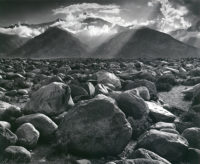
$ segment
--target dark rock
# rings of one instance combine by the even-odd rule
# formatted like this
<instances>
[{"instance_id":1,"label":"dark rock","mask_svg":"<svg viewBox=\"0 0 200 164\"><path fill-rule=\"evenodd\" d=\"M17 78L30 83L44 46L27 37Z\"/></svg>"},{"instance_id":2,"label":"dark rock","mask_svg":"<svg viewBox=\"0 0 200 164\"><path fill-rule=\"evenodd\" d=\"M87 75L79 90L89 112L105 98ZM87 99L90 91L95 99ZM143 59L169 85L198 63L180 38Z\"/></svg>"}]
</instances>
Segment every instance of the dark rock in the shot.
<instances>
[{"instance_id":1,"label":"dark rock","mask_svg":"<svg viewBox=\"0 0 200 164\"><path fill-rule=\"evenodd\" d=\"M17 90L12 90L5 93L6 96L11 96L12 97L17 96Z\"/></svg>"},{"instance_id":2,"label":"dark rock","mask_svg":"<svg viewBox=\"0 0 200 164\"><path fill-rule=\"evenodd\" d=\"M131 82L130 82L126 85L124 89L127 90L133 89L139 87L143 86L147 87L150 93L150 96L152 100L157 100L158 96L157 98L157 91L156 87L154 83L147 80L136 80Z\"/></svg>"},{"instance_id":3,"label":"dark rock","mask_svg":"<svg viewBox=\"0 0 200 164\"><path fill-rule=\"evenodd\" d=\"M32 124L28 123L26 123L22 124L16 131L16 134L18 138L18 144L27 148L34 148L37 144L40 134L38 130L36 130L34 126Z\"/></svg>"},{"instance_id":4,"label":"dark rock","mask_svg":"<svg viewBox=\"0 0 200 164\"><path fill-rule=\"evenodd\" d=\"M149 112L149 110L146 104L143 99L137 96L135 90L129 90L119 95L116 100L119 107L126 115L126 116L130 116L134 118L135 119L141 119L143 116L148 114Z\"/></svg>"},{"instance_id":5,"label":"dark rock","mask_svg":"<svg viewBox=\"0 0 200 164\"><path fill-rule=\"evenodd\" d=\"M176 128L179 133L182 133L185 129L190 128L195 126L194 123L190 122L186 122L178 120L179 121L175 121Z\"/></svg>"},{"instance_id":6,"label":"dark rock","mask_svg":"<svg viewBox=\"0 0 200 164\"><path fill-rule=\"evenodd\" d=\"M200 162L200 150L198 149L189 148L188 151L187 156L187 160L189 163L190 164L199 164Z\"/></svg>"},{"instance_id":7,"label":"dark rock","mask_svg":"<svg viewBox=\"0 0 200 164\"><path fill-rule=\"evenodd\" d=\"M194 77L200 76L200 68L199 67L194 69L193 69L187 74Z\"/></svg>"},{"instance_id":8,"label":"dark rock","mask_svg":"<svg viewBox=\"0 0 200 164\"><path fill-rule=\"evenodd\" d=\"M35 114L26 115L18 118L17 117L16 124L19 126L25 123L30 123L40 132L41 136L47 140L49 139L56 130L57 129L57 125L47 116L43 114L39 113Z\"/></svg>"},{"instance_id":9,"label":"dark rock","mask_svg":"<svg viewBox=\"0 0 200 164\"><path fill-rule=\"evenodd\" d=\"M69 86L63 83L62 83L55 82L48 85L44 86L37 91L32 94L31 99L26 105L24 108L24 112L27 113L41 113L45 114L49 116L57 115L65 111L70 107L73 106L73 101L71 98L71 90Z\"/></svg>"},{"instance_id":10,"label":"dark rock","mask_svg":"<svg viewBox=\"0 0 200 164\"><path fill-rule=\"evenodd\" d=\"M144 159L155 160L160 161L166 164L171 164L170 162L163 158L151 151L141 148L137 150L127 158L131 159L144 158Z\"/></svg>"},{"instance_id":11,"label":"dark rock","mask_svg":"<svg viewBox=\"0 0 200 164\"><path fill-rule=\"evenodd\" d=\"M159 77L156 82L156 84L159 83L165 83L169 84L173 86L177 84L175 76L171 75L164 75L160 77Z\"/></svg>"},{"instance_id":12,"label":"dark rock","mask_svg":"<svg viewBox=\"0 0 200 164\"><path fill-rule=\"evenodd\" d=\"M65 151L69 151L78 154L91 155L95 156L110 155L116 155L122 152L125 147L128 143L131 137L132 133L132 129L130 125L126 119L124 114L121 111L115 104L113 99L107 97L100 94L97 98L86 101L79 104L69 111L65 116L57 131L57 137L58 141Z\"/></svg>"},{"instance_id":13,"label":"dark rock","mask_svg":"<svg viewBox=\"0 0 200 164\"><path fill-rule=\"evenodd\" d=\"M138 92L140 96L141 97L146 101L150 100L150 94L148 88L144 87L137 87L139 88L135 88Z\"/></svg>"},{"instance_id":14,"label":"dark rock","mask_svg":"<svg viewBox=\"0 0 200 164\"><path fill-rule=\"evenodd\" d=\"M189 128L184 130L182 134L182 136L186 138L188 142L190 147L200 149L200 128L192 127L194 128Z\"/></svg>"},{"instance_id":15,"label":"dark rock","mask_svg":"<svg viewBox=\"0 0 200 164\"><path fill-rule=\"evenodd\" d=\"M1 101L0 102L0 120L11 121L13 117L16 118L20 116L21 116L21 109L18 107L14 105L12 105L8 103Z\"/></svg>"},{"instance_id":16,"label":"dark rock","mask_svg":"<svg viewBox=\"0 0 200 164\"><path fill-rule=\"evenodd\" d=\"M1 154L2 152L6 147L11 145L15 145L17 141L17 136L8 129L6 128L1 128L0 126L0 150Z\"/></svg>"},{"instance_id":17,"label":"dark rock","mask_svg":"<svg viewBox=\"0 0 200 164\"><path fill-rule=\"evenodd\" d=\"M161 83L157 83L156 86L157 90L160 92L168 92L172 89L172 85L168 83L163 83L165 82Z\"/></svg>"},{"instance_id":18,"label":"dark rock","mask_svg":"<svg viewBox=\"0 0 200 164\"><path fill-rule=\"evenodd\" d=\"M140 119L135 119L132 117L128 117L128 120L131 125L132 129L132 138L136 140L141 135L146 131L148 130L151 124L151 120L148 120L150 119L146 116L145 116Z\"/></svg>"},{"instance_id":19,"label":"dark rock","mask_svg":"<svg viewBox=\"0 0 200 164\"><path fill-rule=\"evenodd\" d=\"M30 162L31 158L31 154L28 150L23 147L19 146L10 146L6 148L4 152L4 158L9 161L19 162L24 163Z\"/></svg>"},{"instance_id":20,"label":"dark rock","mask_svg":"<svg viewBox=\"0 0 200 164\"><path fill-rule=\"evenodd\" d=\"M88 96L88 92L82 87L77 85L71 84L70 86L71 90L71 94L72 98L76 97L77 96Z\"/></svg>"},{"instance_id":21,"label":"dark rock","mask_svg":"<svg viewBox=\"0 0 200 164\"><path fill-rule=\"evenodd\" d=\"M179 162L183 159L187 152L188 147L188 143L186 139L179 135L171 133L164 132L156 130L151 130L149 131L148 131L139 138L137 147L147 149L163 157L171 162Z\"/></svg>"},{"instance_id":22,"label":"dark rock","mask_svg":"<svg viewBox=\"0 0 200 164\"><path fill-rule=\"evenodd\" d=\"M192 126L193 127L199 127L200 129L200 113L195 112L191 110L187 112L185 112L182 116L181 114L180 121L183 122L189 122ZM191 127L186 127L189 128Z\"/></svg>"}]
</instances>

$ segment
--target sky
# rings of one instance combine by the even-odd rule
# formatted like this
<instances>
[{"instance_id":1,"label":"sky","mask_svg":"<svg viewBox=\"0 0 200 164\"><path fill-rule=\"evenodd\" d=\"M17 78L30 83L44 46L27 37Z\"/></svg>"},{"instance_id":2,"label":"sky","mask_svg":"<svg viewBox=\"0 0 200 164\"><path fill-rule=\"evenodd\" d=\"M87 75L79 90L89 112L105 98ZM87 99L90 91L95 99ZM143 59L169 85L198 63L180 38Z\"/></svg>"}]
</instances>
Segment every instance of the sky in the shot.
<instances>
[{"instance_id":1,"label":"sky","mask_svg":"<svg viewBox=\"0 0 200 164\"><path fill-rule=\"evenodd\" d=\"M168 33L171 31L179 29L186 29L192 25L196 21L200 15L200 0L0 0L0 26L3 27L18 23L22 23L35 24L52 21L58 18L62 18L65 22L60 22L59 26L68 30L75 33L85 29L82 21L88 17L100 18L106 21L108 21L115 25L116 24L122 26L131 27L137 25L141 25L149 26L157 30ZM22 27L23 30L28 31L29 35L35 36L42 32L42 30L38 29L35 31L31 31L25 27ZM104 32L109 32L107 26L103 27ZM95 31L93 26L91 30ZM0 31L4 30L5 29L0 29ZM17 30L21 32L18 28Z\"/></svg>"}]
</instances>

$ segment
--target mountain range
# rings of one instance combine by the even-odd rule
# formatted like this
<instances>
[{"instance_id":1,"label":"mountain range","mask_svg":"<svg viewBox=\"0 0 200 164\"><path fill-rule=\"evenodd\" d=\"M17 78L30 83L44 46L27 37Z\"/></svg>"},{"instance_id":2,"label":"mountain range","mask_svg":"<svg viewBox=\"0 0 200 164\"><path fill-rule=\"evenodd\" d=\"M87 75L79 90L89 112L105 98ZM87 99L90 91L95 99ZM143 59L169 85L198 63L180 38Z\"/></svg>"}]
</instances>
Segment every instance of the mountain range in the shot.
<instances>
[{"instance_id":1,"label":"mountain range","mask_svg":"<svg viewBox=\"0 0 200 164\"><path fill-rule=\"evenodd\" d=\"M58 19L58 20L37 25L30 25L22 24L25 26L32 28L45 28L46 31L37 36L32 38L26 38L16 35L0 34L0 41L2 40L0 47L0 53L5 57L39 58L69 58L77 57L85 58L83 57L106 58L175 58L200 57L200 51L197 47L199 46L194 47L191 40L180 42L181 35L186 37L198 31L198 23L193 29L183 30L178 30L171 33L171 35L157 31L147 27L141 27L130 29L118 25L114 25L107 21L97 18L88 18L82 21L84 30L75 34L61 27L60 24L63 20ZM106 33L91 35L88 29L91 27L100 29L105 28L110 30ZM9 26L8 28L12 28L17 26Z\"/></svg>"},{"instance_id":2,"label":"mountain range","mask_svg":"<svg viewBox=\"0 0 200 164\"><path fill-rule=\"evenodd\" d=\"M87 54L87 46L82 43L75 37L69 32L63 30L57 27L52 27L40 35L30 40L25 44L8 55L10 57L34 58L68 58L85 57L83 56Z\"/></svg>"},{"instance_id":3,"label":"mountain range","mask_svg":"<svg viewBox=\"0 0 200 164\"><path fill-rule=\"evenodd\" d=\"M142 57L149 58L177 58L194 57L198 57L200 53L198 49L196 48L183 43L175 39L169 35L146 27L143 27L138 29L125 31L117 35L99 47L95 53L94 51L95 57L104 58L138 58Z\"/></svg>"}]
</instances>

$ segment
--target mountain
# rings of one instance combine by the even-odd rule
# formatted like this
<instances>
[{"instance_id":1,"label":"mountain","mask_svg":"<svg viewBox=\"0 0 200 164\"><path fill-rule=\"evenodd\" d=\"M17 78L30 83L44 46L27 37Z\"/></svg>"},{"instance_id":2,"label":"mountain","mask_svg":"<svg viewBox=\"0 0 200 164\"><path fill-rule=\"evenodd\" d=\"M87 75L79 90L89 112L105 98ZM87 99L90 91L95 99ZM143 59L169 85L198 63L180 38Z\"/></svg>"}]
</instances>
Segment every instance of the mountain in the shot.
<instances>
[{"instance_id":1,"label":"mountain","mask_svg":"<svg viewBox=\"0 0 200 164\"><path fill-rule=\"evenodd\" d=\"M20 47L21 46L29 40L29 38L24 38L20 37L17 35L11 35L0 33L0 56L4 56L9 53L15 49Z\"/></svg>"},{"instance_id":2,"label":"mountain","mask_svg":"<svg viewBox=\"0 0 200 164\"><path fill-rule=\"evenodd\" d=\"M57 27L52 27L40 35L30 40L25 44L21 47L17 49L10 54L9 53L9 57L13 57L32 58L55 58L70 57L68 58L75 57L84 57L86 53L87 49L87 46L86 46L82 43L72 34L68 32Z\"/></svg>"},{"instance_id":3,"label":"mountain","mask_svg":"<svg viewBox=\"0 0 200 164\"><path fill-rule=\"evenodd\" d=\"M194 31L192 30L191 32L191 27L190 29L186 30L188 29L185 29L173 31L170 33L174 38L189 45L199 48L200 48L200 31L194 30Z\"/></svg>"},{"instance_id":4,"label":"mountain","mask_svg":"<svg viewBox=\"0 0 200 164\"><path fill-rule=\"evenodd\" d=\"M199 49L196 48L183 43L175 39L169 35L146 27L143 27L138 29L125 31L118 34L114 37L100 46L97 50L92 53L93 58L94 57L103 58L175 58L196 57L200 57L200 53Z\"/></svg>"}]
</instances>

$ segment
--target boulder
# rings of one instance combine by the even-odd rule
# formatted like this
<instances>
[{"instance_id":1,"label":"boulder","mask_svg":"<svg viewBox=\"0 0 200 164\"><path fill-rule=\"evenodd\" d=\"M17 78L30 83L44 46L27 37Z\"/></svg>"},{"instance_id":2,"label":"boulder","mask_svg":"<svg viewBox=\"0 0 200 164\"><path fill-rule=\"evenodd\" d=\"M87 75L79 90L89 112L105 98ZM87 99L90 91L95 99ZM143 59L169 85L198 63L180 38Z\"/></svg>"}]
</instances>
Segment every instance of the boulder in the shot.
<instances>
[{"instance_id":1,"label":"boulder","mask_svg":"<svg viewBox=\"0 0 200 164\"><path fill-rule=\"evenodd\" d=\"M12 105L8 103L1 101L0 102L0 120L9 120L7 121L11 120L9 118L13 117L17 117L21 116L21 109L18 107L14 105Z\"/></svg>"},{"instance_id":2,"label":"boulder","mask_svg":"<svg viewBox=\"0 0 200 164\"><path fill-rule=\"evenodd\" d=\"M170 133L165 132L152 129L153 130L148 131L141 136L138 141L137 147L147 149L154 152L155 153L168 160L171 162L180 162L183 158L187 152L188 147L188 143L186 139L185 138L181 136L176 134Z\"/></svg>"},{"instance_id":3,"label":"boulder","mask_svg":"<svg viewBox=\"0 0 200 164\"><path fill-rule=\"evenodd\" d=\"M34 148L37 144L40 134L38 130L36 129L35 128L32 124L28 123L26 123L22 124L16 131L16 134L18 138L18 144L27 148Z\"/></svg>"},{"instance_id":4,"label":"boulder","mask_svg":"<svg viewBox=\"0 0 200 164\"><path fill-rule=\"evenodd\" d=\"M146 104L143 99L136 95L136 94L135 90L129 90L119 95L116 100L119 107L126 115L126 116L130 116L134 118L135 119L141 119L143 116L148 114L149 110Z\"/></svg>"},{"instance_id":5,"label":"boulder","mask_svg":"<svg viewBox=\"0 0 200 164\"><path fill-rule=\"evenodd\" d=\"M135 119L132 117L128 117L128 120L131 125L132 129L132 138L136 140L137 140L139 136L143 134L144 132L148 130L151 124L151 120L148 120L150 119L146 116L145 116L140 119Z\"/></svg>"},{"instance_id":6,"label":"boulder","mask_svg":"<svg viewBox=\"0 0 200 164\"><path fill-rule=\"evenodd\" d=\"M83 88L88 92L89 96L92 96L90 97L94 96L95 92L95 88L93 84L90 82L86 82L88 83L83 84Z\"/></svg>"},{"instance_id":7,"label":"boulder","mask_svg":"<svg viewBox=\"0 0 200 164\"><path fill-rule=\"evenodd\" d=\"M186 138L188 142L190 147L200 149L200 128L194 127L186 129L185 129L182 134L182 136Z\"/></svg>"},{"instance_id":8,"label":"boulder","mask_svg":"<svg viewBox=\"0 0 200 164\"><path fill-rule=\"evenodd\" d=\"M150 115L152 119L156 122L173 122L176 118L176 116L170 112L165 109L161 106L153 102L147 102L146 100L146 103L150 111Z\"/></svg>"},{"instance_id":9,"label":"boulder","mask_svg":"<svg viewBox=\"0 0 200 164\"><path fill-rule=\"evenodd\" d=\"M138 91L138 92L140 96L141 97L146 101L150 100L150 94L148 88L143 86L143 87L134 88Z\"/></svg>"},{"instance_id":10,"label":"boulder","mask_svg":"<svg viewBox=\"0 0 200 164\"><path fill-rule=\"evenodd\" d=\"M78 104L65 115L64 119L59 126L56 134L59 145L60 144L64 151L68 152L72 152L76 154L90 155L92 156L115 155L121 153L131 138L132 133L132 129L130 125L126 119L124 113L118 108L113 99L107 97L99 94L96 98L86 101L82 102Z\"/></svg>"},{"instance_id":11,"label":"boulder","mask_svg":"<svg viewBox=\"0 0 200 164\"><path fill-rule=\"evenodd\" d=\"M153 129L161 130L162 129L176 129L176 127L174 123L158 122L157 123L151 126L150 128Z\"/></svg>"},{"instance_id":12,"label":"boulder","mask_svg":"<svg viewBox=\"0 0 200 164\"><path fill-rule=\"evenodd\" d=\"M17 141L17 136L8 129L6 127L5 129L0 127L0 154L7 146L14 145Z\"/></svg>"},{"instance_id":13,"label":"boulder","mask_svg":"<svg viewBox=\"0 0 200 164\"><path fill-rule=\"evenodd\" d=\"M73 84L70 85L71 90L71 94L72 98L76 97L77 96L88 96L88 93L83 87Z\"/></svg>"},{"instance_id":14,"label":"boulder","mask_svg":"<svg viewBox=\"0 0 200 164\"><path fill-rule=\"evenodd\" d=\"M41 136L45 138L47 141L48 139L56 130L58 126L47 116L43 114L39 113L36 114L32 114L23 116L16 119L16 124L19 126L25 123L30 123L40 132Z\"/></svg>"},{"instance_id":15,"label":"boulder","mask_svg":"<svg viewBox=\"0 0 200 164\"><path fill-rule=\"evenodd\" d=\"M54 82L50 84L42 87L38 90L32 94L30 101L26 104L24 108L24 112L28 114L37 113L41 113L45 114L49 116L57 115L67 110L69 106L70 107L73 106L73 101L71 98L71 90L69 86L63 83L55 82Z\"/></svg>"},{"instance_id":16,"label":"boulder","mask_svg":"<svg viewBox=\"0 0 200 164\"><path fill-rule=\"evenodd\" d=\"M168 128L162 128L164 129L160 129L160 131L171 133L180 135L180 134L177 130Z\"/></svg>"},{"instance_id":17,"label":"boulder","mask_svg":"<svg viewBox=\"0 0 200 164\"><path fill-rule=\"evenodd\" d=\"M171 164L170 162L163 158L151 151L141 148L137 150L131 154L128 158L130 159L145 158L143 159L155 160L160 161L166 164Z\"/></svg>"},{"instance_id":18,"label":"boulder","mask_svg":"<svg viewBox=\"0 0 200 164\"><path fill-rule=\"evenodd\" d=\"M147 80L141 79L143 80L136 80L128 82L128 83L125 87L125 88L123 89L128 90L144 86L144 87L148 88L150 95L150 96L152 100L156 100L158 99L156 86L155 85L153 82Z\"/></svg>"},{"instance_id":19,"label":"boulder","mask_svg":"<svg viewBox=\"0 0 200 164\"><path fill-rule=\"evenodd\" d=\"M199 164L200 162L200 150L199 149L189 148L188 150L187 157L186 158L188 163L191 164Z\"/></svg>"},{"instance_id":20,"label":"boulder","mask_svg":"<svg viewBox=\"0 0 200 164\"><path fill-rule=\"evenodd\" d=\"M0 127L3 128L11 129L11 124L8 122L4 121L0 121Z\"/></svg>"},{"instance_id":21,"label":"boulder","mask_svg":"<svg viewBox=\"0 0 200 164\"><path fill-rule=\"evenodd\" d=\"M105 85L107 84L111 84L115 86L115 87L120 89L121 88L121 84L120 80L115 74L105 71L100 71L96 73L98 83L101 83Z\"/></svg>"},{"instance_id":22,"label":"boulder","mask_svg":"<svg viewBox=\"0 0 200 164\"><path fill-rule=\"evenodd\" d=\"M31 154L28 150L23 147L19 146L11 146L7 147L4 151L4 158L9 161L19 162L24 163L30 162L31 158Z\"/></svg>"}]
</instances>

